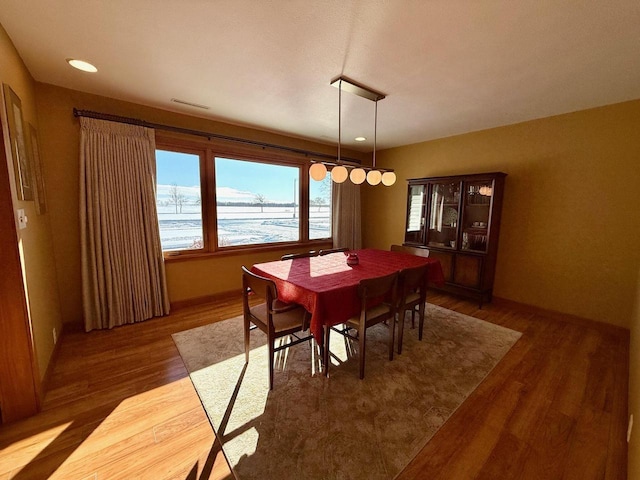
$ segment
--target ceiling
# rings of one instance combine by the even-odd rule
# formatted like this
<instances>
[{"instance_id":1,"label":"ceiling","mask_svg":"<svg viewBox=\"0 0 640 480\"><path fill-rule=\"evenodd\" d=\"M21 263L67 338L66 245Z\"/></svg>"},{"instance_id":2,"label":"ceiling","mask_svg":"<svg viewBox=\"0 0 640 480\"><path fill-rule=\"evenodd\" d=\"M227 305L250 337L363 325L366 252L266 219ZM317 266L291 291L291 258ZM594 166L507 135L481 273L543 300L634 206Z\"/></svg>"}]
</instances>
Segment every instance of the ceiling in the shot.
<instances>
[{"instance_id":1,"label":"ceiling","mask_svg":"<svg viewBox=\"0 0 640 480\"><path fill-rule=\"evenodd\" d=\"M328 84L342 74L388 96L378 102L377 149L382 149L640 98L640 2L636 0L358 0L2 0L0 20L34 78L38 81L169 110L272 131L332 144L338 140L338 90ZM342 92L342 145L365 151L373 149L375 102ZM68 58L85 59L98 67L94 75L72 69L64 60ZM208 106L207 110L172 103L171 98ZM360 134L368 139L360 145L352 139Z\"/></svg>"}]
</instances>

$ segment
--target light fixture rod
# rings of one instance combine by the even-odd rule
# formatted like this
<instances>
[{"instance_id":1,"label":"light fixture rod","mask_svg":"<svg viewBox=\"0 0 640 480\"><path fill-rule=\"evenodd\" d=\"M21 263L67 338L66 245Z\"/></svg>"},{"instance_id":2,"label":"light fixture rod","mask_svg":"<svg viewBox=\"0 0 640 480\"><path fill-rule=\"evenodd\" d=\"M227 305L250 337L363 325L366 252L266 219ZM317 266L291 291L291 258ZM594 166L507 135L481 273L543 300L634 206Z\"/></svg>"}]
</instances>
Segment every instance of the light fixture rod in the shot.
<instances>
[{"instance_id":1,"label":"light fixture rod","mask_svg":"<svg viewBox=\"0 0 640 480\"><path fill-rule=\"evenodd\" d=\"M377 105L378 101L376 99L375 104L374 125L374 133L373 154L373 166L375 169L376 163L376 154L377 132L377 110L378 112Z\"/></svg>"},{"instance_id":2,"label":"light fixture rod","mask_svg":"<svg viewBox=\"0 0 640 480\"><path fill-rule=\"evenodd\" d=\"M375 102L384 99L386 95L372 89L343 76L340 76L331 81L331 85L341 90L343 89L346 91Z\"/></svg>"},{"instance_id":3,"label":"light fixture rod","mask_svg":"<svg viewBox=\"0 0 640 480\"><path fill-rule=\"evenodd\" d=\"M340 79L338 84L339 94L339 130L338 151L337 159L338 163L340 163L341 155L341 150L340 152L341 146L341 104L342 84L342 80Z\"/></svg>"},{"instance_id":4,"label":"light fixture rod","mask_svg":"<svg viewBox=\"0 0 640 480\"><path fill-rule=\"evenodd\" d=\"M375 168L372 166L368 166L360 164L356 162L345 160L341 160L340 163L330 161L322 160L311 159L310 164L318 163L322 163L326 166L334 167L340 165L344 166L348 168L359 168L368 171L376 169L382 172L394 172L394 169L388 168Z\"/></svg>"},{"instance_id":5,"label":"light fixture rod","mask_svg":"<svg viewBox=\"0 0 640 480\"><path fill-rule=\"evenodd\" d=\"M339 104L338 113L338 151L336 167L331 170L331 178L334 182L340 184L350 177L354 184L358 185L362 183L365 179L370 185L374 186L380 183L386 186L390 186L394 184L396 180L396 176L391 169L376 169L377 130L378 101L385 98L385 95L347 78L343 76L338 76L330 82L330 85L338 88L339 92L338 100ZM348 176L342 161L341 160L341 121L342 91L343 89L349 92L374 102L375 103L373 151L372 160L372 167L367 167L361 166L354 168ZM320 173L314 168L310 174L315 181L320 179L315 177L322 175L325 169L320 169ZM369 170L364 179L361 174L362 170ZM325 166L331 162L323 162Z\"/></svg>"}]
</instances>

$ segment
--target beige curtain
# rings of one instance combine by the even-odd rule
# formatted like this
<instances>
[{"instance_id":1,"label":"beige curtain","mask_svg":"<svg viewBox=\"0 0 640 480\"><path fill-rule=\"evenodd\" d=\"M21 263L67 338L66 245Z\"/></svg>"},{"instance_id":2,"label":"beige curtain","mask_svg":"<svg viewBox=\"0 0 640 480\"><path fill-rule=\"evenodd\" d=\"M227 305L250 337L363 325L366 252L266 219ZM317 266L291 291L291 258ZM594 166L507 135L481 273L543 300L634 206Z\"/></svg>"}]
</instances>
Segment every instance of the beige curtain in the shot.
<instances>
[{"instance_id":1,"label":"beige curtain","mask_svg":"<svg viewBox=\"0 0 640 480\"><path fill-rule=\"evenodd\" d=\"M81 134L80 157L81 172L80 185L81 249L83 292L83 304L86 330L110 328L120 325L137 322L156 316L168 314L169 306L163 257L160 243L155 196L155 139L153 129L81 117Z\"/></svg>"},{"instance_id":2,"label":"beige curtain","mask_svg":"<svg viewBox=\"0 0 640 480\"><path fill-rule=\"evenodd\" d=\"M360 186L347 181L340 184L333 184L332 197L332 234L333 246L337 248L345 247L351 249L357 249L362 248L361 231L361 215Z\"/></svg>"}]
</instances>

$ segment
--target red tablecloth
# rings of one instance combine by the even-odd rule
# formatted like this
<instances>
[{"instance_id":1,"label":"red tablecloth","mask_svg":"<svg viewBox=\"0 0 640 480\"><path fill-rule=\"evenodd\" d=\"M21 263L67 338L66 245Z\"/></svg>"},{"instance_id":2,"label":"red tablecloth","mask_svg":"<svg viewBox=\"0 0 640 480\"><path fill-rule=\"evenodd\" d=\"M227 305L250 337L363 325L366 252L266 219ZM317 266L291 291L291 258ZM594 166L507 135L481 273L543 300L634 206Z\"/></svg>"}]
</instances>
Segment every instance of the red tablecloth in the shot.
<instances>
[{"instance_id":1,"label":"red tablecloth","mask_svg":"<svg viewBox=\"0 0 640 480\"><path fill-rule=\"evenodd\" d=\"M444 276L439 260L427 257L421 257L405 253L371 249L356 250L359 258L359 264L352 267L346 264L347 253L336 253L320 256L256 264L251 268L254 273L274 280L277 286L279 298L284 301L298 303L311 313L311 332L318 342L322 342L324 326L343 323L348 319L360 313L360 302L357 295L357 287L360 280L386 275L410 267L428 264L428 280L437 284L444 284Z\"/></svg>"}]
</instances>

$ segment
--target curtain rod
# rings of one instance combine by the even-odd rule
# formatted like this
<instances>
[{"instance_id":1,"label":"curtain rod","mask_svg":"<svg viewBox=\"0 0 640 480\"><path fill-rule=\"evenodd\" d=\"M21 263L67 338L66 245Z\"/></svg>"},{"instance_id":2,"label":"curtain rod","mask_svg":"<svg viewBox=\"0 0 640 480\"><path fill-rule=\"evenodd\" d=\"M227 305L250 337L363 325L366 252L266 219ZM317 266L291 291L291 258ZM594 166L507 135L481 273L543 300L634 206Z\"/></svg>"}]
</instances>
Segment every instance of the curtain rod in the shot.
<instances>
[{"instance_id":1,"label":"curtain rod","mask_svg":"<svg viewBox=\"0 0 640 480\"><path fill-rule=\"evenodd\" d=\"M256 146L264 148L271 148L300 154L305 156L333 160L333 162L322 161L324 163L332 165L337 165L336 156L307 150L245 139L214 133L163 124L155 123L133 118L114 115L87 110L81 110L74 108L72 113L76 117L85 117L141 126L149 128L196 136L205 137L209 139L213 138ZM349 165L360 166L362 162L356 159L344 158L340 162Z\"/></svg>"}]
</instances>

